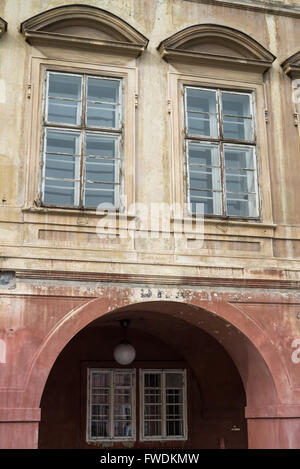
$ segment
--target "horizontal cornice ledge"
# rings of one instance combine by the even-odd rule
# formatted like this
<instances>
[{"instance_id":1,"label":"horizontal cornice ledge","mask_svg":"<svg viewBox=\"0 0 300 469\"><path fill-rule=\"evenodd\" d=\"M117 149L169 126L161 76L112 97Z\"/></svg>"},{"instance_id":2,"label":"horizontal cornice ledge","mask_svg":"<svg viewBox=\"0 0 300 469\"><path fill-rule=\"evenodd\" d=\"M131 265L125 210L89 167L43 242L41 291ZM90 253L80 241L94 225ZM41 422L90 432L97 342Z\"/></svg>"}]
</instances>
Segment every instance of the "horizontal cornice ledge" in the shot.
<instances>
[{"instance_id":1,"label":"horizontal cornice ledge","mask_svg":"<svg viewBox=\"0 0 300 469\"><path fill-rule=\"evenodd\" d=\"M45 32L25 31L24 34L25 39L30 45L37 46L60 47L84 50L91 50L99 52L105 52L116 53L122 55L128 55L136 58L144 51L145 47L144 45L124 42L100 40L81 37L75 37L62 34Z\"/></svg>"},{"instance_id":2,"label":"horizontal cornice ledge","mask_svg":"<svg viewBox=\"0 0 300 469\"><path fill-rule=\"evenodd\" d=\"M183 63L203 64L221 67L226 67L230 66L230 68L245 69L263 73L271 67L273 61L266 61L228 56L202 53L168 48L161 46L159 50L161 57L167 61L167 62L174 63L178 62Z\"/></svg>"},{"instance_id":3,"label":"horizontal cornice ledge","mask_svg":"<svg viewBox=\"0 0 300 469\"><path fill-rule=\"evenodd\" d=\"M238 288L265 288L274 289L278 288L291 289L300 289L300 280L268 279L258 279L230 277L225 278L205 277L175 276L146 275L132 274L118 274L108 273L86 272L51 271L37 270L16 270L16 279L26 279L72 281L110 283L139 284L143 285L147 284L160 285L189 286L231 287ZM236 270L237 272L243 270L239 268L230 268Z\"/></svg>"},{"instance_id":4,"label":"horizontal cornice ledge","mask_svg":"<svg viewBox=\"0 0 300 469\"><path fill-rule=\"evenodd\" d=\"M300 18L300 8L293 4L292 5L280 4L270 1L266 2L258 0L193 0L182 0L185 2L190 2L204 4L209 4L217 6L251 11L258 12L265 14L271 14L281 16Z\"/></svg>"}]
</instances>

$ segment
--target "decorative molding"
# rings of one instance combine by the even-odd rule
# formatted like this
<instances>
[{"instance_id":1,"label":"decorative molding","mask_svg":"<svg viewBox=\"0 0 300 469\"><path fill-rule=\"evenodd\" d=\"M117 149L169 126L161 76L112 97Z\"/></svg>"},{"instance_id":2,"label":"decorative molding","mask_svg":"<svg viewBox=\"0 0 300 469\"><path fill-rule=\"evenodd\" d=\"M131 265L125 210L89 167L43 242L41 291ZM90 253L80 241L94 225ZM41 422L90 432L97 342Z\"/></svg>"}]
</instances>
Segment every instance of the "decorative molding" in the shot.
<instances>
[{"instance_id":1,"label":"decorative molding","mask_svg":"<svg viewBox=\"0 0 300 469\"><path fill-rule=\"evenodd\" d=\"M294 54L281 63L281 67L282 67L285 74L286 74L293 79L300 79L300 51L299 51Z\"/></svg>"},{"instance_id":2,"label":"decorative molding","mask_svg":"<svg viewBox=\"0 0 300 469\"><path fill-rule=\"evenodd\" d=\"M6 30L7 32L7 22L3 19L0 16L0 39Z\"/></svg>"},{"instance_id":3,"label":"decorative molding","mask_svg":"<svg viewBox=\"0 0 300 469\"><path fill-rule=\"evenodd\" d=\"M209 4L218 6L223 7L239 9L250 11L259 12L265 14L271 14L281 16L285 16L299 18L300 16L300 8L293 4L289 5L269 0L268 2L261 0L182 0L196 3Z\"/></svg>"},{"instance_id":4,"label":"decorative molding","mask_svg":"<svg viewBox=\"0 0 300 469\"><path fill-rule=\"evenodd\" d=\"M251 37L240 31L225 26L212 24L198 24L184 29L176 33L159 44L158 49L162 57L169 62L199 63L210 64L218 66L242 69L249 69L263 73L271 66L276 57Z\"/></svg>"},{"instance_id":5,"label":"decorative molding","mask_svg":"<svg viewBox=\"0 0 300 469\"><path fill-rule=\"evenodd\" d=\"M44 45L59 47L73 48L128 55L134 57L138 57L148 45L148 39L134 28L124 21L111 13L95 7L84 5L69 5L52 9L41 13L21 23L20 27L20 31L24 36L26 41L32 45Z\"/></svg>"},{"instance_id":6,"label":"decorative molding","mask_svg":"<svg viewBox=\"0 0 300 469\"><path fill-rule=\"evenodd\" d=\"M230 267L230 270L234 269L240 274L240 278L222 278L170 276L150 275L126 274L115 274L105 273L83 272L52 271L34 270L16 270L16 279L49 280L111 283L140 284L187 286L231 287L238 288L253 288L276 289L280 288L289 289L300 289L300 281L296 280L263 279L259 278L257 279L245 278L242 274L243 269ZM278 277L283 272L278 271Z\"/></svg>"}]
</instances>

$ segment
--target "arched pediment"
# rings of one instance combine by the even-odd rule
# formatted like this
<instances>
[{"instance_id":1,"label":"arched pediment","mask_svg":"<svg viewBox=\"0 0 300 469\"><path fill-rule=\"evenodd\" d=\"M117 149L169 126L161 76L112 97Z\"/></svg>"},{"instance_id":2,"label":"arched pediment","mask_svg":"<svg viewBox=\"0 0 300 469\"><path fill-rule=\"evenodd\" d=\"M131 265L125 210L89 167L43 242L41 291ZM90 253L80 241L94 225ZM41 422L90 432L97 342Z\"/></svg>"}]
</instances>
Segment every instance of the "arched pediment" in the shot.
<instances>
[{"instance_id":1,"label":"arched pediment","mask_svg":"<svg viewBox=\"0 0 300 469\"><path fill-rule=\"evenodd\" d=\"M147 47L148 39L127 23L111 13L95 7L84 5L69 5L52 9L41 13L23 22L20 27L20 30L24 35L27 42L33 45L50 45L83 49L95 49L99 51L108 51L122 54L122 53L136 57Z\"/></svg>"},{"instance_id":2,"label":"arched pediment","mask_svg":"<svg viewBox=\"0 0 300 469\"><path fill-rule=\"evenodd\" d=\"M240 68L250 68L263 72L269 68L276 57L256 41L247 35L237 30L225 26L210 24L201 24L189 27L176 33L160 43L158 49L162 57L169 62L205 63L223 66L227 64Z\"/></svg>"},{"instance_id":3,"label":"arched pediment","mask_svg":"<svg viewBox=\"0 0 300 469\"><path fill-rule=\"evenodd\" d=\"M7 29L7 22L1 18L0 19L0 38Z\"/></svg>"},{"instance_id":4,"label":"arched pediment","mask_svg":"<svg viewBox=\"0 0 300 469\"><path fill-rule=\"evenodd\" d=\"M284 61L281 65L283 69L284 72L293 79L299 79L300 77L300 51L298 51L290 57Z\"/></svg>"}]
</instances>

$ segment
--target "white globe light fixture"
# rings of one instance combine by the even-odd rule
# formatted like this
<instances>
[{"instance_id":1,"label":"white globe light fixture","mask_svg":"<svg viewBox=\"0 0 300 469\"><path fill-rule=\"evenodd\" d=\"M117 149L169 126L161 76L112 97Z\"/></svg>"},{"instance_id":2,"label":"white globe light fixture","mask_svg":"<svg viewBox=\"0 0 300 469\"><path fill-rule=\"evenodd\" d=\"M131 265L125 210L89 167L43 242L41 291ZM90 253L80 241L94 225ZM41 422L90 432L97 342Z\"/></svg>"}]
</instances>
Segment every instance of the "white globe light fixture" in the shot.
<instances>
[{"instance_id":1,"label":"white globe light fixture","mask_svg":"<svg viewBox=\"0 0 300 469\"><path fill-rule=\"evenodd\" d=\"M127 365L133 362L135 358L136 354L135 348L134 348L126 338L126 330L129 325L130 321L125 319L124 320L120 320L120 323L124 331L124 338L115 348L113 354L114 358L116 362L122 365Z\"/></svg>"}]
</instances>

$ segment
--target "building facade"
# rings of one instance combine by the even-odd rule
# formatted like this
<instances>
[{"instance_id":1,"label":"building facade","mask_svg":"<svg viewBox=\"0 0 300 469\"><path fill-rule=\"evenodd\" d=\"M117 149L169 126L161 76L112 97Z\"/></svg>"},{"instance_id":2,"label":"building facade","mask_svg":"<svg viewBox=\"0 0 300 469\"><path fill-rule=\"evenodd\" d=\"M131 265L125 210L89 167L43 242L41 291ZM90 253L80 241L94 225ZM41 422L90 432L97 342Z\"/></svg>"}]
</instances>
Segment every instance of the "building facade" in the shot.
<instances>
[{"instance_id":1,"label":"building facade","mask_svg":"<svg viewBox=\"0 0 300 469\"><path fill-rule=\"evenodd\" d=\"M0 397L0 448L185 448L260 448L300 448L300 72L300 1L188 0L25 0L2 0L0 4ZM113 353L120 343L126 348L129 342L134 348L134 358L124 362Z\"/></svg>"}]
</instances>

